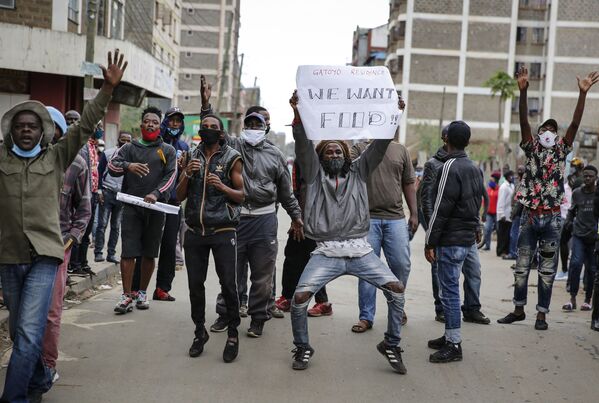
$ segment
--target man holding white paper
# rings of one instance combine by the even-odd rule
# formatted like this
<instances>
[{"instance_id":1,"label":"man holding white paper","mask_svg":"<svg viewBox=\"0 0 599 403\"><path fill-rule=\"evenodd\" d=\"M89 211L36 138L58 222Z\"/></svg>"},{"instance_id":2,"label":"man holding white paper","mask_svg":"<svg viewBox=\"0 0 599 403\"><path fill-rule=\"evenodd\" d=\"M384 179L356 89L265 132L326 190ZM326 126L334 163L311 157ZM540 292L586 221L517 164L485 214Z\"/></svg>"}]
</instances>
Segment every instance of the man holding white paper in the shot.
<instances>
[{"instance_id":1,"label":"man holding white paper","mask_svg":"<svg viewBox=\"0 0 599 403\"><path fill-rule=\"evenodd\" d=\"M142 137L122 146L107 166L112 176L124 176L121 192L143 198L146 203L166 202L176 181L176 151L172 146L165 143L160 137L161 110L150 106L143 111L141 127ZM122 225L121 273L123 285L123 293L114 310L118 315L133 311L133 300L138 309L149 309L146 292L155 266L155 259L158 255L166 215L162 212L128 204L123 207ZM131 290L136 258L142 256L140 289L134 295Z\"/></svg>"},{"instance_id":2,"label":"man holding white paper","mask_svg":"<svg viewBox=\"0 0 599 403\"><path fill-rule=\"evenodd\" d=\"M352 275L369 282L383 291L388 303L388 327L383 340L376 347L397 373L403 374L407 372L401 356L402 350L399 345L404 302L404 285L376 255L367 240L369 229L367 178L381 162L395 130L379 132L374 135L358 128L339 128L326 133L309 121L318 115L304 112L307 107L299 105L310 104L309 91L302 91L299 99L296 91L289 102L294 111L293 131L295 142L296 157L302 171L306 187L306 201L304 210L305 230L308 237L316 241L316 247L300 278L293 297L291 312L293 336L295 347L292 368L296 370L306 369L309 361L315 350L309 344L307 320L307 307L312 296L322 287L339 276ZM377 137L359 157L352 161L348 147L344 140L354 135L361 136ZM397 94L394 90L392 100L395 110L390 109L393 115L399 115ZM365 100L362 105L357 104L355 108L371 108L370 100ZM311 140L327 137L314 148ZM301 74L302 66L298 71L298 88L302 85ZM352 85L359 85L363 80L354 77ZM328 84L333 86L339 83L337 79L331 79ZM307 66L313 71L319 71L313 66ZM340 67L338 71L353 69Z\"/></svg>"}]
</instances>

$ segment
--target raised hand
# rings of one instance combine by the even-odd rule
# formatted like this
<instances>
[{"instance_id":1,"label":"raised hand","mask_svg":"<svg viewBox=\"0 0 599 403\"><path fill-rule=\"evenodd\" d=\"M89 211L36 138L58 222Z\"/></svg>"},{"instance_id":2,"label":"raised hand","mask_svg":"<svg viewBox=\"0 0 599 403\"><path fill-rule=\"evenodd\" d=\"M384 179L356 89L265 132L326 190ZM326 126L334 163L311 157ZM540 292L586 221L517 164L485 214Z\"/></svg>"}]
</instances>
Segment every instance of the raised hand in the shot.
<instances>
[{"instance_id":1,"label":"raised hand","mask_svg":"<svg viewBox=\"0 0 599 403\"><path fill-rule=\"evenodd\" d=\"M526 67L525 66L521 66L519 70L516 74L516 77L518 85L520 91L523 91L527 89L529 85L528 76L528 71Z\"/></svg>"},{"instance_id":2,"label":"raised hand","mask_svg":"<svg viewBox=\"0 0 599 403\"><path fill-rule=\"evenodd\" d=\"M206 106L207 108L211 96L212 86L211 84L207 83L204 75L200 75L201 87L201 95L202 107Z\"/></svg>"},{"instance_id":3,"label":"raised hand","mask_svg":"<svg viewBox=\"0 0 599 403\"><path fill-rule=\"evenodd\" d=\"M582 79L578 76L576 77L578 82L578 84L580 91L584 93L588 92L591 87L598 81L599 81L599 72L595 71L590 73L583 79Z\"/></svg>"},{"instance_id":4,"label":"raised hand","mask_svg":"<svg viewBox=\"0 0 599 403\"><path fill-rule=\"evenodd\" d=\"M297 111L297 107L299 100L298 96L297 95L297 90L294 90L292 96L289 101L290 105L294 111Z\"/></svg>"},{"instance_id":5,"label":"raised hand","mask_svg":"<svg viewBox=\"0 0 599 403\"><path fill-rule=\"evenodd\" d=\"M398 96L398 106L401 111L404 111L406 105L404 99L400 96Z\"/></svg>"},{"instance_id":6,"label":"raised hand","mask_svg":"<svg viewBox=\"0 0 599 403\"><path fill-rule=\"evenodd\" d=\"M107 67L101 66L102 71L104 78L104 84L114 88L119 84L127 67L128 63L127 61L124 61L124 54L119 54L119 49L115 49L114 56L114 60L112 57L112 52L108 51L108 63Z\"/></svg>"}]
</instances>

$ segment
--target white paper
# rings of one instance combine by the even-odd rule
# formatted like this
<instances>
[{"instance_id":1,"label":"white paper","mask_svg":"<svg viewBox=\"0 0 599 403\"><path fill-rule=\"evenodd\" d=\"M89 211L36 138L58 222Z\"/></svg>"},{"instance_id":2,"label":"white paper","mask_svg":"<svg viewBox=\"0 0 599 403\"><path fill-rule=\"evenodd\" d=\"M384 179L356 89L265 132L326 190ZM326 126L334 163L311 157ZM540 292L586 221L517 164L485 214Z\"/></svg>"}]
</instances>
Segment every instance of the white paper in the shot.
<instances>
[{"instance_id":1,"label":"white paper","mask_svg":"<svg viewBox=\"0 0 599 403\"><path fill-rule=\"evenodd\" d=\"M298 108L308 138L312 140L358 140L380 138L393 138L398 127L403 113L399 110L397 92L388 69L383 66L362 67L344 66L326 66L307 65L297 67L296 83L299 101Z\"/></svg>"},{"instance_id":2,"label":"white paper","mask_svg":"<svg viewBox=\"0 0 599 403\"><path fill-rule=\"evenodd\" d=\"M142 198L124 193L118 192L117 195L117 200L125 203L157 211L175 215L179 214L180 206L176 206L168 204L158 202L154 203L148 203Z\"/></svg>"}]
</instances>

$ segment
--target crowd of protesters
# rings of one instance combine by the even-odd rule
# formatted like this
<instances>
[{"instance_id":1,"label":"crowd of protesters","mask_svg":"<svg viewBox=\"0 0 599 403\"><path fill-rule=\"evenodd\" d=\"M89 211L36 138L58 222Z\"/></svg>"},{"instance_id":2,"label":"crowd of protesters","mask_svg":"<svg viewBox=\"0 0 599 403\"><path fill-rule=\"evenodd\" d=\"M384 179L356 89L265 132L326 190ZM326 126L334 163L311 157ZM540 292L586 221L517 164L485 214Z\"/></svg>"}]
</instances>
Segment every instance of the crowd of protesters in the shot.
<instances>
[{"instance_id":1,"label":"crowd of protesters","mask_svg":"<svg viewBox=\"0 0 599 403\"><path fill-rule=\"evenodd\" d=\"M410 241L420 225L426 230L424 256L431 266L435 319L446 325L442 336L428 341L432 364L463 360L461 321L487 325L492 321L480 309L481 268L479 247L488 252L496 231L496 255L514 261L514 311L496 321L505 325L524 320L530 269L539 272L536 330L546 330L554 279L566 278L570 298L561 309L575 311L582 277L584 298L579 310L592 311L591 329L599 330L599 278L596 274L599 208L597 169L577 158L571 159L569 176L563 171L583 114L587 91L599 80L599 72L578 80L579 96L574 115L564 137L558 135L559 125L553 118L543 122L534 135L528 120L526 67L518 72L520 126L525 162L514 172L508 166L493 172L487 185L481 169L466 155L472 131L464 121L454 121L441 131L443 145L422 169L413 167L408 150L395 139L352 143L327 139L315 145L306 136L295 92L291 98L296 157L291 174L284 156L266 137L270 128L270 113L258 105L247 110L239 138L227 132L223 121L210 105L211 87L202 76L201 141L191 147L180 139L184 131L184 112L175 106L164 112L149 105L140 116L141 139L121 131L115 147L104 150L102 121L114 88L119 84L127 64L117 49L108 59L101 91L79 114L28 101L16 105L1 118L4 142L0 147L0 272L13 347L1 401L37 403L58 379L56 365L63 299L70 275L94 276L87 257L93 239L93 261L120 264L123 290L113 312L121 315L150 308L148 289L158 259L153 301L176 301L170 293L177 266L186 265L194 334L188 355L200 357L211 332L227 332L222 361L229 363L238 357L240 317L251 316L247 337L261 338L267 321L290 312L294 344L292 369L305 370L316 351L309 342L307 316L328 316L334 313L325 285L342 275L358 276L358 320L350 330L362 334L374 327L377 288L383 292L388 304L388 326L377 348L397 374L408 372L402 358L401 329L408 321L404 302L411 266ZM281 296L276 295L277 230L279 205L291 219L281 279ZM211 252L221 288L216 302L217 320L207 329L205 284ZM146 204L135 205L119 201L119 192L138 197ZM158 202L179 210L175 215L152 208ZM464 274L464 300L460 299L459 274ZM564 274L556 273L560 255ZM398 109L406 107L400 96Z\"/></svg>"}]
</instances>

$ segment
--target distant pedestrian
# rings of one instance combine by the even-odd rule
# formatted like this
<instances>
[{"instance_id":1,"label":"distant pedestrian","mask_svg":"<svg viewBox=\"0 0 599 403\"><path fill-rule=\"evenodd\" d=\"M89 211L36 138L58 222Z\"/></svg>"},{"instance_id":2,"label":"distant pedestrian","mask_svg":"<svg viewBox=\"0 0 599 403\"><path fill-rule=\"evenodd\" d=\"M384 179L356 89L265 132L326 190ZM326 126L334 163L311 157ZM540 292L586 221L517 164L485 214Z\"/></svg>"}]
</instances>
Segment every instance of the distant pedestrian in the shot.
<instances>
[{"instance_id":1,"label":"distant pedestrian","mask_svg":"<svg viewBox=\"0 0 599 403\"><path fill-rule=\"evenodd\" d=\"M504 181L499 188L496 213L497 223L497 241L496 252L497 256L502 257L508 256L509 252L510 238L511 222L512 218L511 214L512 204L514 197L514 176L513 171L509 170L503 174Z\"/></svg>"},{"instance_id":2,"label":"distant pedestrian","mask_svg":"<svg viewBox=\"0 0 599 403\"><path fill-rule=\"evenodd\" d=\"M491 242L493 233L497 228L497 204L499 191L499 187L498 183L501 176L500 172L495 170L492 175L487 187L487 191L489 203L487 209L486 217L483 217L484 224L484 246L482 250L489 251L491 247Z\"/></svg>"}]
</instances>

